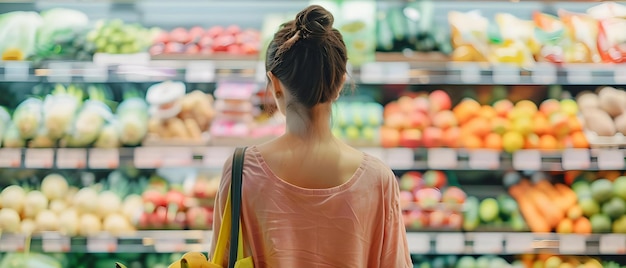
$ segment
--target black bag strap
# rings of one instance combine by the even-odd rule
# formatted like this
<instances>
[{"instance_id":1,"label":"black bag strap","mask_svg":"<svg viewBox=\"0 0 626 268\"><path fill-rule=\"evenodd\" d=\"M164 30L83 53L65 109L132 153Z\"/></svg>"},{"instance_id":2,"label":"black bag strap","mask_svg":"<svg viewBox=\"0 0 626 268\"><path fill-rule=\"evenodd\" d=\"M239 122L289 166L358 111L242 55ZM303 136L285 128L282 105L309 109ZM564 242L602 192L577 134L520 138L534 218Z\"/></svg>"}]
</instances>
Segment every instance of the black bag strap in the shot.
<instances>
[{"instance_id":1,"label":"black bag strap","mask_svg":"<svg viewBox=\"0 0 626 268\"><path fill-rule=\"evenodd\" d=\"M242 177L246 147L240 147L235 149L232 166L231 189L231 213L232 221L230 241L229 260L228 268L233 268L238 257L238 248L241 207Z\"/></svg>"}]
</instances>

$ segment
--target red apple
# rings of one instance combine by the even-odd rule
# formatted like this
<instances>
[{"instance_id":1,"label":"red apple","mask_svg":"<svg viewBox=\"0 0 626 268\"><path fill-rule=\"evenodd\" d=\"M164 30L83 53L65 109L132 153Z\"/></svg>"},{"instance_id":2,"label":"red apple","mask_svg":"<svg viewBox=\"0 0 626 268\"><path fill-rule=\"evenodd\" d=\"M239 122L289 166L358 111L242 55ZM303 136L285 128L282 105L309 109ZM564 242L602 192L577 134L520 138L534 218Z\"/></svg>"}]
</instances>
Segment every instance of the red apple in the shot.
<instances>
[{"instance_id":1,"label":"red apple","mask_svg":"<svg viewBox=\"0 0 626 268\"><path fill-rule=\"evenodd\" d=\"M230 25L225 29L225 33L233 36L238 35L240 32L241 34L241 28L237 25Z\"/></svg>"},{"instance_id":2,"label":"red apple","mask_svg":"<svg viewBox=\"0 0 626 268\"><path fill-rule=\"evenodd\" d=\"M426 187L432 187L440 189L447 185L447 179L445 174L443 171L429 170L423 174L423 176L424 182Z\"/></svg>"},{"instance_id":3,"label":"red apple","mask_svg":"<svg viewBox=\"0 0 626 268\"><path fill-rule=\"evenodd\" d=\"M419 112L424 114L428 114L430 110L430 105L429 100L427 96L419 96L413 99L414 106L414 111Z\"/></svg>"},{"instance_id":4,"label":"red apple","mask_svg":"<svg viewBox=\"0 0 626 268\"><path fill-rule=\"evenodd\" d=\"M459 188L455 186L451 186L446 189L443 194L442 200L444 203L455 204L463 204L465 201L466 197L467 197L465 192Z\"/></svg>"},{"instance_id":5,"label":"red apple","mask_svg":"<svg viewBox=\"0 0 626 268\"><path fill-rule=\"evenodd\" d=\"M166 43L170 42L170 34L166 32L159 32L155 37L153 41L153 43Z\"/></svg>"},{"instance_id":6,"label":"red apple","mask_svg":"<svg viewBox=\"0 0 626 268\"><path fill-rule=\"evenodd\" d=\"M421 229L427 225L427 218L424 214L424 213L418 210L413 210L409 212L408 212L406 217L405 220L405 228L414 230Z\"/></svg>"},{"instance_id":7,"label":"red apple","mask_svg":"<svg viewBox=\"0 0 626 268\"><path fill-rule=\"evenodd\" d=\"M137 225L138 229L144 230L152 228L151 227L150 221L151 221L150 213L144 212L140 215L139 220Z\"/></svg>"},{"instance_id":8,"label":"red apple","mask_svg":"<svg viewBox=\"0 0 626 268\"><path fill-rule=\"evenodd\" d=\"M382 127L380 130L380 136L381 140L380 142L382 147L389 148L397 147L399 146L400 138L400 133L397 129L386 127Z\"/></svg>"},{"instance_id":9,"label":"red apple","mask_svg":"<svg viewBox=\"0 0 626 268\"><path fill-rule=\"evenodd\" d=\"M431 210L437 208L437 207L440 203L441 199L441 193L438 189L432 188L424 188L417 191L416 192L416 197L418 204L422 209L427 210Z\"/></svg>"},{"instance_id":10,"label":"red apple","mask_svg":"<svg viewBox=\"0 0 626 268\"><path fill-rule=\"evenodd\" d=\"M205 33L205 31L202 27L198 26L194 26L189 30L189 34L191 37L193 39L202 37Z\"/></svg>"},{"instance_id":11,"label":"red apple","mask_svg":"<svg viewBox=\"0 0 626 268\"><path fill-rule=\"evenodd\" d=\"M401 209L405 210L406 209L410 206L414 199L414 198L413 194L409 191L401 191L400 194L400 203Z\"/></svg>"},{"instance_id":12,"label":"red apple","mask_svg":"<svg viewBox=\"0 0 626 268\"><path fill-rule=\"evenodd\" d=\"M170 33L170 37L172 41L181 43L185 43L189 42L191 38L187 30L181 27L180 27L173 29Z\"/></svg>"},{"instance_id":13,"label":"red apple","mask_svg":"<svg viewBox=\"0 0 626 268\"><path fill-rule=\"evenodd\" d=\"M443 133L442 129L434 127L427 127L423 132L423 136L422 140L424 147L428 148L432 148L441 147L443 144Z\"/></svg>"},{"instance_id":14,"label":"red apple","mask_svg":"<svg viewBox=\"0 0 626 268\"><path fill-rule=\"evenodd\" d=\"M243 51L240 45L235 44L231 44L227 49L226 51L231 54L234 55L239 55L243 54Z\"/></svg>"},{"instance_id":15,"label":"red apple","mask_svg":"<svg viewBox=\"0 0 626 268\"><path fill-rule=\"evenodd\" d=\"M399 142L401 147L412 148L416 148L420 146L421 146L422 134L420 130L416 129L404 129L400 134L400 140Z\"/></svg>"},{"instance_id":16,"label":"red apple","mask_svg":"<svg viewBox=\"0 0 626 268\"><path fill-rule=\"evenodd\" d=\"M190 44L186 46L185 51L186 54L198 54L200 53L200 49L197 45L193 44Z\"/></svg>"},{"instance_id":17,"label":"red apple","mask_svg":"<svg viewBox=\"0 0 626 268\"><path fill-rule=\"evenodd\" d=\"M186 196L181 192L176 190L170 190L165 196L166 201L168 204L172 204L176 205L180 210L184 209Z\"/></svg>"},{"instance_id":18,"label":"red apple","mask_svg":"<svg viewBox=\"0 0 626 268\"><path fill-rule=\"evenodd\" d=\"M196 230L202 230L210 228L211 226L207 224L209 222L209 218L213 218L209 214L208 210L202 207L193 207L188 210L186 214L187 218L187 222L189 229Z\"/></svg>"},{"instance_id":19,"label":"red apple","mask_svg":"<svg viewBox=\"0 0 626 268\"><path fill-rule=\"evenodd\" d=\"M213 26L206 31L205 35L214 38L220 35L224 32L224 28L221 26Z\"/></svg>"},{"instance_id":20,"label":"red apple","mask_svg":"<svg viewBox=\"0 0 626 268\"><path fill-rule=\"evenodd\" d=\"M452 105L450 97L445 91L441 90L435 90L429 94L428 98L430 105L430 112L438 112L444 110L450 110Z\"/></svg>"},{"instance_id":21,"label":"red apple","mask_svg":"<svg viewBox=\"0 0 626 268\"><path fill-rule=\"evenodd\" d=\"M155 211L154 213L150 214L150 225L155 229L163 229L165 226L167 222L167 208L163 207L158 207Z\"/></svg>"},{"instance_id":22,"label":"red apple","mask_svg":"<svg viewBox=\"0 0 626 268\"><path fill-rule=\"evenodd\" d=\"M411 128L415 128L421 130L423 130L428 127L431 126L431 120L429 116L425 113L419 112L414 112L407 118L409 121L409 125Z\"/></svg>"},{"instance_id":23,"label":"red apple","mask_svg":"<svg viewBox=\"0 0 626 268\"><path fill-rule=\"evenodd\" d=\"M450 213L452 214L448 215L448 224L447 224L450 228L459 229L462 227L463 222L463 218L461 214L457 213Z\"/></svg>"},{"instance_id":24,"label":"red apple","mask_svg":"<svg viewBox=\"0 0 626 268\"><path fill-rule=\"evenodd\" d=\"M212 37L205 35L206 36L202 36L198 42L198 45L203 48L208 48L212 46L214 41L213 37Z\"/></svg>"},{"instance_id":25,"label":"red apple","mask_svg":"<svg viewBox=\"0 0 626 268\"><path fill-rule=\"evenodd\" d=\"M446 225L447 216L445 212L439 210L435 210L430 213L429 218L429 225L430 227L439 228L444 227L445 223Z\"/></svg>"},{"instance_id":26,"label":"red apple","mask_svg":"<svg viewBox=\"0 0 626 268\"><path fill-rule=\"evenodd\" d=\"M227 52L229 47L230 46L235 43L235 38L231 35L223 35L216 37L214 40L213 47L212 47L214 51L219 52Z\"/></svg>"},{"instance_id":27,"label":"red apple","mask_svg":"<svg viewBox=\"0 0 626 268\"><path fill-rule=\"evenodd\" d=\"M399 185L401 190L408 191L413 191L418 188L420 188L423 184L422 178L422 174L418 172L414 171L410 171L405 173L400 177Z\"/></svg>"},{"instance_id":28,"label":"red apple","mask_svg":"<svg viewBox=\"0 0 626 268\"><path fill-rule=\"evenodd\" d=\"M170 54L174 54L183 53L185 49L185 47L183 44L176 42L169 42L171 43L167 43L164 50L164 53Z\"/></svg>"},{"instance_id":29,"label":"red apple","mask_svg":"<svg viewBox=\"0 0 626 268\"><path fill-rule=\"evenodd\" d=\"M155 190L150 189L145 191L142 195L142 197L145 203L149 203L155 206L156 207L166 206L167 202L164 195L160 192L156 190Z\"/></svg>"}]
</instances>

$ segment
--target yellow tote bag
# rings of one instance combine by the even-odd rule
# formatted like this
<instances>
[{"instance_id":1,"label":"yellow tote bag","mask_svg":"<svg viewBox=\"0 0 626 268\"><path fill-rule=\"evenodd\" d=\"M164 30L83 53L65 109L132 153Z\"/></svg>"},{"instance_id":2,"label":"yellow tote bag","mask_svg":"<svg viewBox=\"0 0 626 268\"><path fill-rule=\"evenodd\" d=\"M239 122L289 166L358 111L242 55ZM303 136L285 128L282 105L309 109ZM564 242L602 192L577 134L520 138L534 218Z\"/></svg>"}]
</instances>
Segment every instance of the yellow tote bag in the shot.
<instances>
[{"instance_id":1,"label":"yellow tote bag","mask_svg":"<svg viewBox=\"0 0 626 268\"><path fill-rule=\"evenodd\" d=\"M210 268L225 268L220 264L224 263L224 258L227 252L230 254L228 268L254 268L252 256L244 257L244 246L240 216L241 202L241 189L243 165L246 147L236 149L234 154L232 168L231 190L228 195L225 209L223 215L221 225L217 239L216 247L208 266ZM233 236L237 236L237 245L230 244L230 250L227 247ZM233 232L233 225L236 225L237 232ZM233 211L235 214L236 222L233 222Z\"/></svg>"}]
</instances>

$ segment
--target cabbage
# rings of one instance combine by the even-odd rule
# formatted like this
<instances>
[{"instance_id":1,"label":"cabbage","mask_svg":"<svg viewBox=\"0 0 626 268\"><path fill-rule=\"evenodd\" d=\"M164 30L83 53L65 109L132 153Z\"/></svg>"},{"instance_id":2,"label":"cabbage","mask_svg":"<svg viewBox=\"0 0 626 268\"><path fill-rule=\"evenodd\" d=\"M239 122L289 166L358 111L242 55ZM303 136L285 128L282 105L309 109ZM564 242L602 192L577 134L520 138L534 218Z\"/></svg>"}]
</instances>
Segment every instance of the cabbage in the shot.
<instances>
[{"instance_id":1,"label":"cabbage","mask_svg":"<svg viewBox=\"0 0 626 268\"><path fill-rule=\"evenodd\" d=\"M140 98L130 98L123 101L119 106L117 110L117 115L120 140L123 145L134 146L139 145L147 134L148 130L148 118L149 120L148 106L144 99Z\"/></svg>"},{"instance_id":2,"label":"cabbage","mask_svg":"<svg viewBox=\"0 0 626 268\"><path fill-rule=\"evenodd\" d=\"M15 125L16 124L10 124L3 137L3 146L9 148L20 148L25 147L25 140L21 138L18 129Z\"/></svg>"},{"instance_id":3,"label":"cabbage","mask_svg":"<svg viewBox=\"0 0 626 268\"><path fill-rule=\"evenodd\" d=\"M40 99L30 98L23 102L17 107L13 116L13 121L19 132L21 138L25 139L29 139L34 137L38 132L43 120L43 103Z\"/></svg>"},{"instance_id":4,"label":"cabbage","mask_svg":"<svg viewBox=\"0 0 626 268\"><path fill-rule=\"evenodd\" d=\"M71 124L78 109L79 104L76 98L66 94L61 95L48 95L44 102L44 124L50 138L55 139L59 139L65 135L71 127Z\"/></svg>"},{"instance_id":5,"label":"cabbage","mask_svg":"<svg viewBox=\"0 0 626 268\"><path fill-rule=\"evenodd\" d=\"M75 120L71 131L66 138L69 147L85 147L93 143L99 138L101 130L107 121L112 118L112 114L108 106L99 101L87 100Z\"/></svg>"},{"instance_id":6,"label":"cabbage","mask_svg":"<svg viewBox=\"0 0 626 268\"><path fill-rule=\"evenodd\" d=\"M4 54L6 50L17 49L22 52L24 57L28 57L34 53L36 45L36 39L38 28L44 24L42 18L37 12L30 12L16 11L0 15L0 41L0 53Z\"/></svg>"},{"instance_id":7,"label":"cabbage","mask_svg":"<svg viewBox=\"0 0 626 268\"><path fill-rule=\"evenodd\" d=\"M116 122L110 122L102 128L98 137L94 144L94 147L99 148L115 148L120 147L120 141L118 127Z\"/></svg>"},{"instance_id":8,"label":"cabbage","mask_svg":"<svg viewBox=\"0 0 626 268\"><path fill-rule=\"evenodd\" d=\"M37 44L44 45L55 43L54 37L58 34L62 34L66 32L71 32L82 29L88 26L89 20L85 13L75 10L64 8L54 8L49 10L41 12L41 16L43 23L42 27L40 27L37 36Z\"/></svg>"}]
</instances>

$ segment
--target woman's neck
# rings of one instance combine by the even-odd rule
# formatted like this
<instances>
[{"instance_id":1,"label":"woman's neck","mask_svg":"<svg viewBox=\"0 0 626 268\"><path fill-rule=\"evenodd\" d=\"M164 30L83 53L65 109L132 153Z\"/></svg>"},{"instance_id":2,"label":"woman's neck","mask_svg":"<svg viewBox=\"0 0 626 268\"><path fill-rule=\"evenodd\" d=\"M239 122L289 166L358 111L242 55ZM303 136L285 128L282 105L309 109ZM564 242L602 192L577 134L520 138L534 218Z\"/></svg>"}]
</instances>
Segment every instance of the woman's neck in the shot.
<instances>
[{"instance_id":1,"label":"woman's neck","mask_svg":"<svg viewBox=\"0 0 626 268\"><path fill-rule=\"evenodd\" d=\"M299 139L307 142L316 141L325 141L334 139L331 129L331 124L330 120L331 114L331 104L318 104L310 110L304 107L293 105L287 108L286 115L286 124L287 126L285 135L291 139Z\"/></svg>"}]
</instances>

